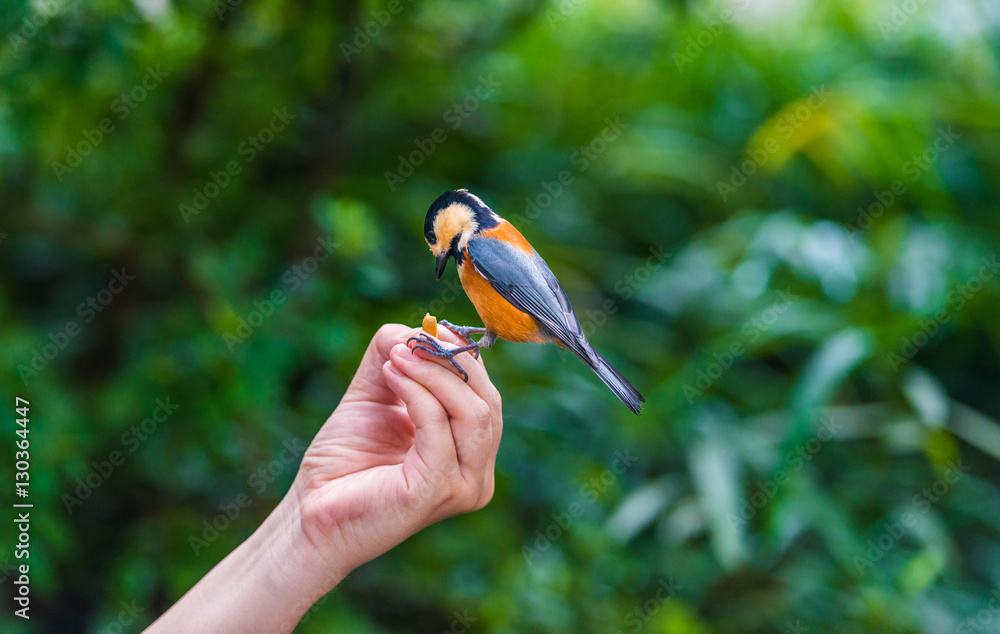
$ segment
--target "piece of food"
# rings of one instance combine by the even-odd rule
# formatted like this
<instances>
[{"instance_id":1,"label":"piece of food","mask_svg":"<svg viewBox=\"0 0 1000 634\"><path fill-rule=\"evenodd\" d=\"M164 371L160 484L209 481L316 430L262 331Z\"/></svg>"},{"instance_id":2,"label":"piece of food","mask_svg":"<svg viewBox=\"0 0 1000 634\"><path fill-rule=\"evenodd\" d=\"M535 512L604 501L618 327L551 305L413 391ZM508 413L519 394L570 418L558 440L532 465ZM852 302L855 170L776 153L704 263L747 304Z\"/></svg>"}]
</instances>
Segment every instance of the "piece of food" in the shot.
<instances>
[{"instance_id":1,"label":"piece of food","mask_svg":"<svg viewBox=\"0 0 1000 634\"><path fill-rule=\"evenodd\" d=\"M431 336L436 338L438 335L438 330L436 317L427 313L423 319L422 324L422 330Z\"/></svg>"}]
</instances>

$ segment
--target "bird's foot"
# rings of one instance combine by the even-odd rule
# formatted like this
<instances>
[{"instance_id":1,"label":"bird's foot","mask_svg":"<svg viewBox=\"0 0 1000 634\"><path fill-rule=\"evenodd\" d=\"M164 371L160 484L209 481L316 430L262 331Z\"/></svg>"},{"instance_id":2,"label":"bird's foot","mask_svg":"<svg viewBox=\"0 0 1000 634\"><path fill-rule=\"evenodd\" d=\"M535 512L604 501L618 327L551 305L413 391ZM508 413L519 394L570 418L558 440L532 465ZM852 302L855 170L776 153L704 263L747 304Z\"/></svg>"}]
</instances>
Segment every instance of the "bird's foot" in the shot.
<instances>
[{"instance_id":1,"label":"bird's foot","mask_svg":"<svg viewBox=\"0 0 1000 634\"><path fill-rule=\"evenodd\" d=\"M484 327L480 327L460 326L452 324L446 320L441 320L437 323L456 334L463 339L469 344L475 344L470 334L485 334L488 330ZM473 353L474 358L478 359L480 354L478 346Z\"/></svg>"},{"instance_id":2,"label":"bird's foot","mask_svg":"<svg viewBox=\"0 0 1000 634\"><path fill-rule=\"evenodd\" d=\"M413 350L420 349L436 357L447 359L459 372L463 377L464 381L468 382L468 374L463 367L454 357L463 352L478 352L479 345L473 342L466 346L450 349L444 347L436 340L425 333L420 332L417 336L409 338L406 343L409 347L410 342L418 342L410 348Z\"/></svg>"}]
</instances>

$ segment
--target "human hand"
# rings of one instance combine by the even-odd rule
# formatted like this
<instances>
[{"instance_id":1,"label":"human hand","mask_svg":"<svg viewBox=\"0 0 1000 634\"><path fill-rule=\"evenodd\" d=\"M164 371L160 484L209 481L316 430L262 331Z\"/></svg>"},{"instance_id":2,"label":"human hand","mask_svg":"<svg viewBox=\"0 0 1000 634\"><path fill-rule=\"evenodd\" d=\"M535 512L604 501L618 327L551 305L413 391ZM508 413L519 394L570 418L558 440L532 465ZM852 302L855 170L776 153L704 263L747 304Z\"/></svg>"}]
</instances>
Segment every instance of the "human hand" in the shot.
<instances>
[{"instance_id":1,"label":"human hand","mask_svg":"<svg viewBox=\"0 0 1000 634\"><path fill-rule=\"evenodd\" d=\"M216 566L146 631L151 632L291 632L311 605L338 584L351 570L387 551L421 529L443 518L481 508L491 499L494 488L494 469L502 428L501 402L481 360L461 359L469 375L468 384L457 376L448 362L408 348L404 342L419 331L400 325L385 325L375 334L343 399L309 446L291 489L265 521L247 540ZM442 341L452 345L465 343L442 328Z\"/></svg>"},{"instance_id":2,"label":"human hand","mask_svg":"<svg viewBox=\"0 0 1000 634\"><path fill-rule=\"evenodd\" d=\"M309 446L289 496L297 500L303 531L329 569L345 573L387 551L421 529L447 517L483 508L493 496L495 462L502 429L501 397L489 379L483 361L463 353L469 379L467 384L446 361L407 347L406 340L420 331L400 325L385 325L376 333L343 399ZM442 327L440 339L453 347L466 343Z\"/></svg>"}]
</instances>

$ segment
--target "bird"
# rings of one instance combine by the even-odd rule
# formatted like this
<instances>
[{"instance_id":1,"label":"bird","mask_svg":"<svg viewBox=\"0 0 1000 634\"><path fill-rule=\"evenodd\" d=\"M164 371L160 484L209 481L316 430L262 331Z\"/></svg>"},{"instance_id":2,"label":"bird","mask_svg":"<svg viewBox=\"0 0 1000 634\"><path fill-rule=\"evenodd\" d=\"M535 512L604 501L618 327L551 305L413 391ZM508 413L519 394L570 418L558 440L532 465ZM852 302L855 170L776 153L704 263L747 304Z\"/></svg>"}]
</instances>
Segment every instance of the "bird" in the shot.
<instances>
[{"instance_id":1,"label":"bird","mask_svg":"<svg viewBox=\"0 0 1000 634\"><path fill-rule=\"evenodd\" d=\"M451 258L455 258L461 283L483 322L483 327L459 326L443 320L437 323L456 333L467 345L447 349L425 332L407 340L407 345L448 361L468 380L468 374L454 356L468 351L478 358L480 350L492 347L499 338L510 342L529 343L554 342L572 352L598 376L634 414L638 415L645 400L638 390L589 343L567 295L545 261L515 227L467 189L458 189L443 193L429 206L424 225L424 237L436 261L436 278L440 280ZM471 339L473 334L482 335L478 341Z\"/></svg>"}]
</instances>

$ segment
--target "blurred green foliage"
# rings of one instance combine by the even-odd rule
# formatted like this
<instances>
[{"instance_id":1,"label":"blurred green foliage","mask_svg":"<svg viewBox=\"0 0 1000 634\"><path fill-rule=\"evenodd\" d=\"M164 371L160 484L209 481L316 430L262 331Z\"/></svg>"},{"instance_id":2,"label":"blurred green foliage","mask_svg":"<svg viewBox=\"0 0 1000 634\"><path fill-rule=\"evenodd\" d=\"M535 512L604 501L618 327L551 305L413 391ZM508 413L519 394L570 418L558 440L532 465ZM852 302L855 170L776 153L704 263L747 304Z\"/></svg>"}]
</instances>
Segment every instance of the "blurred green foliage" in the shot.
<instances>
[{"instance_id":1,"label":"blurred green foliage","mask_svg":"<svg viewBox=\"0 0 1000 634\"><path fill-rule=\"evenodd\" d=\"M1000 245L1000 11L986 0L799 2L778 1L358 2L41 0L3 3L0 51L0 333L5 400L31 399L32 627L37 631L116 631L123 601L142 610L128 632L150 622L258 526L295 475L281 451L307 443L342 394L369 338L381 322L416 322L427 310L460 324L478 321L451 268L439 284L421 235L425 209L444 190L467 186L522 229L561 279L595 344L647 395L647 409L636 419L580 364L555 348L502 343L485 354L507 414L496 498L485 510L435 526L357 572L308 614L300 632L415 631L528 632L997 632L1000 577L1000 329L996 259ZM13 404L2 415L4 500L13 500ZM3 632L28 631L10 608L0 615ZM230 522L225 513L243 493L251 502ZM5 521L0 534L11 545L16 531ZM179 406L166 417L156 399Z\"/></svg>"}]
</instances>

